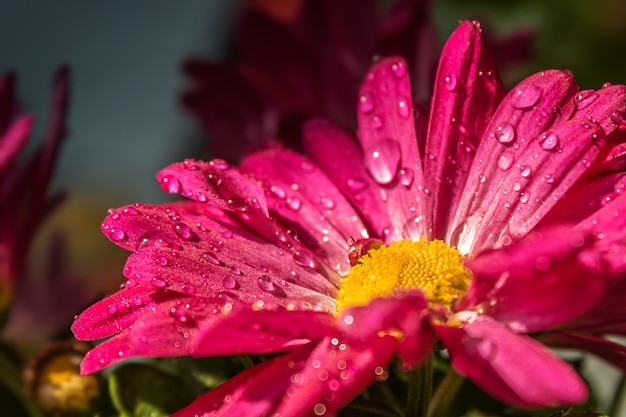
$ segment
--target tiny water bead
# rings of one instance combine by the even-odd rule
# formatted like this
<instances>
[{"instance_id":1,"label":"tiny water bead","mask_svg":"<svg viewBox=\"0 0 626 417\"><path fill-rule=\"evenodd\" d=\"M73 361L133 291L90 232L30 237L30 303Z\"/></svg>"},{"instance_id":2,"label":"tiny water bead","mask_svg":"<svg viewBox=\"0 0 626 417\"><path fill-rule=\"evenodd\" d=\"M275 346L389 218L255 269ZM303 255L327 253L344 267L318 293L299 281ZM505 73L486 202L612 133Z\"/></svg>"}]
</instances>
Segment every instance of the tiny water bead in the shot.
<instances>
[{"instance_id":1,"label":"tiny water bead","mask_svg":"<svg viewBox=\"0 0 626 417\"><path fill-rule=\"evenodd\" d=\"M457 249L439 240L428 242L423 238L418 241L405 240L393 242L388 246L376 245L360 257L347 276L342 279L337 297L337 314L349 307L365 305L375 298L392 296L404 290L421 289L430 302L451 309L458 298L467 291L470 274L463 265L463 258Z\"/></svg>"},{"instance_id":2,"label":"tiny water bead","mask_svg":"<svg viewBox=\"0 0 626 417\"><path fill-rule=\"evenodd\" d=\"M394 179L398 170L401 159L401 151L397 142L390 139L383 139L372 144L367 150L365 156L365 164L368 171L374 180L383 185L391 183Z\"/></svg>"}]
</instances>

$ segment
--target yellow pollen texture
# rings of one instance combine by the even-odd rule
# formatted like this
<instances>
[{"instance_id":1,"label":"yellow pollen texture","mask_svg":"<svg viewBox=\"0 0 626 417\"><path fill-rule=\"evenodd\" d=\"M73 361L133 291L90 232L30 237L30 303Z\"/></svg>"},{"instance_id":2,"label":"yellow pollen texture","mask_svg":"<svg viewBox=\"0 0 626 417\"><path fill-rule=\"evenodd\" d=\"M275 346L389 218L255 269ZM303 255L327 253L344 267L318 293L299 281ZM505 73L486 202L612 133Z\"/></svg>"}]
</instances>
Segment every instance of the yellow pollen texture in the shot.
<instances>
[{"instance_id":1,"label":"yellow pollen texture","mask_svg":"<svg viewBox=\"0 0 626 417\"><path fill-rule=\"evenodd\" d=\"M421 289L431 303L451 308L459 296L466 292L470 275L463 265L462 256L457 249L439 240L428 242L423 238L418 241L407 240L395 242L367 252L341 281L337 299L337 314L349 307L365 305L375 298L392 296L411 289Z\"/></svg>"}]
</instances>

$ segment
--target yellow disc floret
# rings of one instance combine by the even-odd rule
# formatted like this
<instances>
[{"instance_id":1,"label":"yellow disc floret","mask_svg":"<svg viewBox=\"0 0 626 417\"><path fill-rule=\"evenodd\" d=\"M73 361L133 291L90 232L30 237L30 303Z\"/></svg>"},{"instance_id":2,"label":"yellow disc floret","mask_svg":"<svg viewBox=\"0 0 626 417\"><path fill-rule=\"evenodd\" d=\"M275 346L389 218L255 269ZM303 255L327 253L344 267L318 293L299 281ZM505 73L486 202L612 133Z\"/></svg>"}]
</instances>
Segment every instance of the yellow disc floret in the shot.
<instances>
[{"instance_id":1,"label":"yellow disc floret","mask_svg":"<svg viewBox=\"0 0 626 417\"><path fill-rule=\"evenodd\" d=\"M427 242L424 238L418 241L399 241L367 252L341 281L337 299L337 313L348 307L365 305L375 298L395 295L410 289L421 289L431 303L451 308L459 296L467 291L469 275L463 264L462 256L457 249L439 240Z\"/></svg>"}]
</instances>

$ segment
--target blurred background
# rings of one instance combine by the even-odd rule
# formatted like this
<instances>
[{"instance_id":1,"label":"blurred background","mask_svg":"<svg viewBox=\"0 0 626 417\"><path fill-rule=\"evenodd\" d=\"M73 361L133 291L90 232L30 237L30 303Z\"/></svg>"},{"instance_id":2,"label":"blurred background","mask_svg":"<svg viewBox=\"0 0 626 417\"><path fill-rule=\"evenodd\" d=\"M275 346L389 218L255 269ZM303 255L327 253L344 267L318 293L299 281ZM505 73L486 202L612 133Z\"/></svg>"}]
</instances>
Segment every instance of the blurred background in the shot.
<instances>
[{"instance_id":1,"label":"blurred background","mask_svg":"<svg viewBox=\"0 0 626 417\"><path fill-rule=\"evenodd\" d=\"M122 266L127 254L110 243L100 234L99 226L108 208L138 202L160 202L168 198L153 177L158 170L183 158L206 156L207 142L198 125L179 105L179 96L187 82L180 68L183 60L191 56L222 60L228 58L234 21L245 0L188 0L181 2L154 0L87 2L80 0L3 0L0 4L0 72L15 70L18 76L18 90L24 110L36 115L36 127L29 146L33 150L43 135L50 97L52 75L59 64L68 63L71 69L71 97L69 119L69 138L63 146L57 165L52 188L67 190L68 198L46 224L32 250L30 267L37 269L49 235L61 229L67 238L67 272L85 280L93 297L115 290L123 280ZM432 13L441 45L462 19L478 19L493 39L504 38L519 30L529 31L532 35L530 59L505 69L503 76L509 86L535 71L551 68L571 69L582 88L598 88L605 82L626 83L626 3L621 0L534 0L511 2L480 0L432 0ZM594 361L590 366L597 369L609 397L612 393L619 374ZM10 338L19 334L36 344L36 335L24 336L24 324L9 326L5 332Z\"/></svg>"}]
</instances>

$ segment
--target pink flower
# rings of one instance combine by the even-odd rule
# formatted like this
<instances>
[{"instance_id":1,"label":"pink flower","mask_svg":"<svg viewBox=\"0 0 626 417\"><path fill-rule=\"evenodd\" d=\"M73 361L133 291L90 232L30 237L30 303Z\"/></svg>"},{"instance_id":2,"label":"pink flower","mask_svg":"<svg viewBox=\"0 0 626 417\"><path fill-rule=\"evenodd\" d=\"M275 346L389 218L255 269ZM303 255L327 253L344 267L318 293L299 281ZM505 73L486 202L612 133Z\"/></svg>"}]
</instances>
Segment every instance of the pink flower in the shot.
<instances>
[{"instance_id":1,"label":"pink flower","mask_svg":"<svg viewBox=\"0 0 626 417\"><path fill-rule=\"evenodd\" d=\"M31 157L22 159L20 154L27 142L34 120L31 115L21 115L16 93L14 73L8 73L0 78L0 202L0 281L0 312L5 313L14 293L18 281L24 273L23 269L26 256L33 236L50 210L58 204L61 199L59 195L48 198L47 190L59 149L66 132L65 123L68 101L68 69L64 67L59 70L54 80L51 110L43 143Z\"/></svg>"},{"instance_id":2,"label":"pink flower","mask_svg":"<svg viewBox=\"0 0 626 417\"><path fill-rule=\"evenodd\" d=\"M93 340L113 336L90 351L81 365L84 373L94 372L129 357L198 356L287 352L247 370L202 397L176 415L315 415L333 414L376 379L396 354L409 370L423 363L437 339L447 348L452 366L500 400L522 407L551 406L584 402L588 389L574 370L531 335L581 337L590 334L583 325L606 320L609 332L624 333L624 321L601 306L614 296L606 290L624 291L621 279L626 268L621 170L626 87L605 85L601 90L579 91L570 72L552 70L534 74L505 95L477 23L464 21L449 39L440 59L425 144L417 142L406 62L399 58L382 58L366 75L358 97L358 143L346 132L325 120L309 121L303 130L306 156L279 148L250 155L237 169L220 160L205 162L187 160L164 169L157 175L163 189L190 199L166 205L136 205L110 211L101 228L111 240L132 253L123 271L128 280L122 290L90 307L72 325L78 339ZM599 330L591 351L612 359L624 354L622 346L606 345Z\"/></svg>"}]
</instances>

